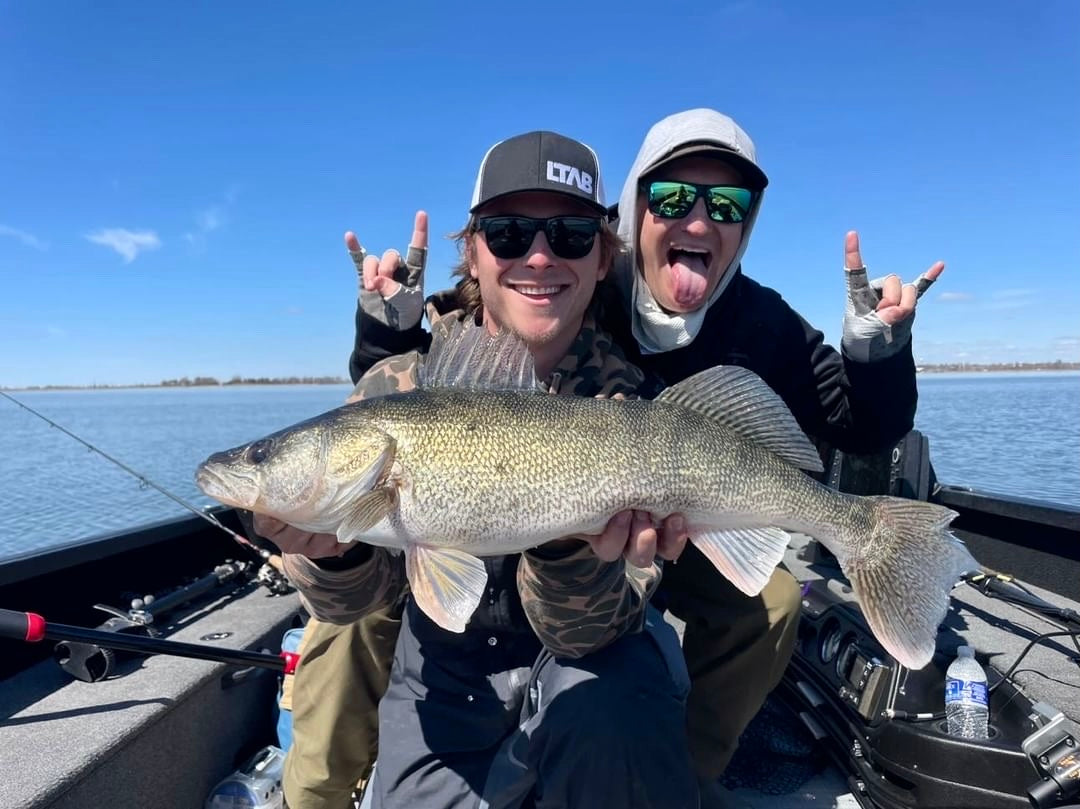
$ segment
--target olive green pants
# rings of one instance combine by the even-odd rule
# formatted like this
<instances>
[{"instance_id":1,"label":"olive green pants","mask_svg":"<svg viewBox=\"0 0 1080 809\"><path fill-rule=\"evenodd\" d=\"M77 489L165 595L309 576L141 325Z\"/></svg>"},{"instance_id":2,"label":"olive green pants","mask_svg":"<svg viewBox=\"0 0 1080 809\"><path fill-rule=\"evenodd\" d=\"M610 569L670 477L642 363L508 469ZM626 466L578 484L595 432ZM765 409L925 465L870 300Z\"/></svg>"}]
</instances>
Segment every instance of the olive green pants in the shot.
<instances>
[{"instance_id":1,"label":"olive green pants","mask_svg":"<svg viewBox=\"0 0 1080 809\"><path fill-rule=\"evenodd\" d=\"M797 581L786 571L777 568L759 595L751 598L740 592L694 547L689 544L677 563L665 565L663 587L671 613L686 622L683 637L683 650L692 684L687 706L688 738L698 777L712 780L722 775L736 749L739 737L761 707L770 691L779 683L794 650L801 607L801 593Z\"/></svg>"},{"instance_id":2,"label":"olive green pants","mask_svg":"<svg viewBox=\"0 0 1080 809\"><path fill-rule=\"evenodd\" d=\"M787 572L777 569L758 597L747 597L730 584L699 551L689 545L677 564L665 566L664 587L670 611L685 622L683 648L692 684L687 707L689 746L698 775L711 780L719 776L730 761L742 733L781 678L793 652L801 604L798 584ZM305 631L300 660L292 687L293 743L285 763L284 792L290 809L346 809L356 782L368 777L378 749L378 703L387 686L401 618L380 611L353 624L338 626L311 621Z\"/></svg>"},{"instance_id":3,"label":"olive green pants","mask_svg":"<svg viewBox=\"0 0 1080 809\"><path fill-rule=\"evenodd\" d=\"M283 775L284 796L290 809L352 809L351 796L358 782L368 778L378 753L378 703L386 689L400 625L400 608L376 612L355 623L342 626L309 620L298 651L301 657L291 683L286 682L283 691L283 708L291 701L293 741L286 758Z\"/></svg>"}]
</instances>

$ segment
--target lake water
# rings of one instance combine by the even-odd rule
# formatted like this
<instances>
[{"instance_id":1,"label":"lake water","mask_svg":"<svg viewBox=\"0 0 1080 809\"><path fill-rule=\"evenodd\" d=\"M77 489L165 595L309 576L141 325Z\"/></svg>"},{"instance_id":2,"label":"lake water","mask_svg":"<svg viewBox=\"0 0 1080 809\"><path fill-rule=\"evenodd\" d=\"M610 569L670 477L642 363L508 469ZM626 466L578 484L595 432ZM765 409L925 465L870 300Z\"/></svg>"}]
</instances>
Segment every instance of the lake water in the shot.
<instances>
[{"instance_id":1,"label":"lake water","mask_svg":"<svg viewBox=\"0 0 1080 809\"><path fill-rule=\"evenodd\" d=\"M929 436L932 458L939 480L946 483L1080 506L1080 373L1061 372L1038 374L924 374L919 377L920 403L915 425ZM232 386L215 388L21 392L12 395L172 493L200 507L213 503L194 486L192 477L197 464L212 452L233 446L341 404L349 390L348 386ZM185 512L183 508L35 416L0 397L0 559L79 540Z\"/></svg>"}]
</instances>

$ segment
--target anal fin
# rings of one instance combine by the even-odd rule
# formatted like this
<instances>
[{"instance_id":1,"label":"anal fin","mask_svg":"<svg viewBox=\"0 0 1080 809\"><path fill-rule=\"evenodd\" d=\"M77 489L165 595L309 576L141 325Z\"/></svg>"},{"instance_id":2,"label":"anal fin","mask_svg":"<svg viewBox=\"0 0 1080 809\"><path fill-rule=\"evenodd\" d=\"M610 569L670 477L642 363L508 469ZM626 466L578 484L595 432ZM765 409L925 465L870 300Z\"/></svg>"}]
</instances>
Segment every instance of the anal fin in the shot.
<instances>
[{"instance_id":1,"label":"anal fin","mask_svg":"<svg viewBox=\"0 0 1080 809\"><path fill-rule=\"evenodd\" d=\"M791 539L785 530L774 527L749 527L718 530L709 530L696 534L692 532L690 541L708 558L719 571L741 591L747 595L754 596L760 593L781 560Z\"/></svg>"},{"instance_id":2,"label":"anal fin","mask_svg":"<svg viewBox=\"0 0 1080 809\"><path fill-rule=\"evenodd\" d=\"M413 597L424 613L442 628L457 633L462 633L480 601L487 583L487 573L483 562L478 558L463 551L420 545L409 545L406 550L406 572Z\"/></svg>"}]
</instances>

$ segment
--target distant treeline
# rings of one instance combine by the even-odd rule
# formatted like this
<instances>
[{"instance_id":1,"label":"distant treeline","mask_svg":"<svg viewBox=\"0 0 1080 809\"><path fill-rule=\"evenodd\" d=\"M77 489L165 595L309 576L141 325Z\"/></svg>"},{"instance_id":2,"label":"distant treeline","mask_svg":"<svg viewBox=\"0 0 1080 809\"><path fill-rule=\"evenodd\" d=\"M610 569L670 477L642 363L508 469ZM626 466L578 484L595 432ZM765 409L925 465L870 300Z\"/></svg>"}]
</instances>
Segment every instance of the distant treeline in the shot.
<instances>
[{"instance_id":1,"label":"distant treeline","mask_svg":"<svg viewBox=\"0 0 1080 809\"><path fill-rule=\"evenodd\" d=\"M160 387L184 387L207 386L236 385L281 385L304 384L343 384L348 381L341 377L322 376L318 377L249 377L234 376L222 383L216 377L200 377L191 378L185 377L177 379L162 380Z\"/></svg>"},{"instance_id":2,"label":"distant treeline","mask_svg":"<svg viewBox=\"0 0 1080 809\"><path fill-rule=\"evenodd\" d=\"M957 363L935 364L922 364L917 367L917 371L926 373L945 372L983 372L1006 371L1041 371L1080 370L1080 363L1057 360L1053 362L1033 363L1022 363L1018 362L1004 363Z\"/></svg>"},{"instance_id":3,"label":"distant treeline","mask_svg":"<svg viewBox=\"0 0 1080 809\"><path fill-rule=\"evenodd\" d=\"M348 380L341 377L266 377L248 378L236 376L224 382L212 377L201 377L164 380L159 383L67 385L44 385L6 388L12 390L44 391L49 390L90 390L113 389L131 389L169 387L184 387L246 385L283 385L306 384L347 384ZM0 390L6 389L0 385Z\"/></svg>"},{"instance_id":4,"label":"distant treeline","mask_svg":"<svg viewBox=\"0 0 1080 809\"><path fill-rule=\"evenodd\" d=\"M299 377L242 377L237 375L223 382L214 377L186 377L164 380L159 383L130 384L52 385L6 388L12 390L68 390L173 387L197 387L243 385L349 384L349 380L337 376ZM1066 362L1059 360L1051 362L1031 363L1012 362L1008 363L959 363L919 364L916 371L923 373L960 372L1080 371L1080 362ZM0 389L5 389L4 385L0 384Z\"/></svg>"}]
</instances>

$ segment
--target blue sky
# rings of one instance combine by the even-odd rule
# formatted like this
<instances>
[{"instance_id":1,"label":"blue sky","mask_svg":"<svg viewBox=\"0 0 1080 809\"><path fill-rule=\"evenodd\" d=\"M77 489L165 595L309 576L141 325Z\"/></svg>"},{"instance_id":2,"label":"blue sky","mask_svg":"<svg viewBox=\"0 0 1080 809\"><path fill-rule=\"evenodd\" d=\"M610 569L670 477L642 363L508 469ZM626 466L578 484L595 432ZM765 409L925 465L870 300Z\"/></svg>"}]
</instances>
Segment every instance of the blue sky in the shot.
<instances>
[{"instance_id":1,"label":"blue sky","mask_svg":"<svg viewBox=\"0 0 1080 809\"><path fill-rule=\"evenodd\" d=\"M921 303L915 330L915 355L921 362L1080 361L1080 6L1074 2L715 2L692 4L470 4L364 3L347 10L323 4L0 3L0 386L140 383L187 375L346 375L357 284L340 236L351 227L370 250L405 246L416 208L428 209L436 237L463 224L478 161L493 141L531 129L553 129L583 139L598 150L612 201L650 123L677 110L708 105L732 115L752 135L771 183L743 268L774 288L836 343L843 309L843 233L857 228L871 274L914 276L940 257L947 272ZM454 246L440 237L432 246L428 289L446 286Z\"/></svg>"}]
</instances>

